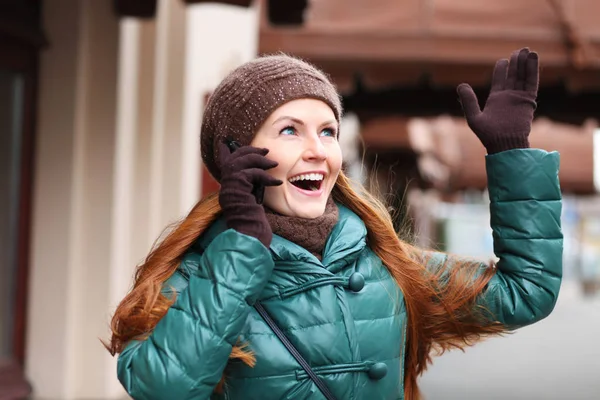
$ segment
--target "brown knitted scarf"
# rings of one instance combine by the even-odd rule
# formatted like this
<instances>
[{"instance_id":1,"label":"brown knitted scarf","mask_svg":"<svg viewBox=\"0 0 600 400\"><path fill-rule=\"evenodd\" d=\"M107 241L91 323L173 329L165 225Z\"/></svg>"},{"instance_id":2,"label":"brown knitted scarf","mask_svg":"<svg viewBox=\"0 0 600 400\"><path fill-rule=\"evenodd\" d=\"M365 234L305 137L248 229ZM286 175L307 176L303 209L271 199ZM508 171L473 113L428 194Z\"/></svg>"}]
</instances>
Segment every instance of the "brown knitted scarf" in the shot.
<instances>
[{"instance_id":1,"label":"brown knitted scarf","mask_svg":"<svg viewBox=\"0 0 600 400\"><path fill-rule=\"evenodd\" d=\"M327 240L333 228L337 222L339 214L338 209L332 198L329 196L323 216L312 219L297 217L291 217L279 214L265 206L267 219L274 233L304 248L320 259Z\"/></svg>"}]
</instances>

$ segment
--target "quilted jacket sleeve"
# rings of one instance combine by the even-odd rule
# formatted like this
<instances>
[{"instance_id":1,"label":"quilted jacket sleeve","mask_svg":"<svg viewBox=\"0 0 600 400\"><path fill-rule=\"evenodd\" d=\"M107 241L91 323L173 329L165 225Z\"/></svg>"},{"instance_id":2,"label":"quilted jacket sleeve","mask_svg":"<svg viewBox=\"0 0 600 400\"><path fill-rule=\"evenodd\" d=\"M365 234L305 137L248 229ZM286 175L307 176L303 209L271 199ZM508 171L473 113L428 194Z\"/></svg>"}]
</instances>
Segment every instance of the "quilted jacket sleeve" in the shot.
<instances>
[{"instance_id":1,"label":"quilted jacket sleeve","mask_svg":"<svg viewBox=\"0 0 600 400\"><path fill-rule=\"evenodd\" d=\"M145 341L132 341L120 355L118 361L118 378L133 399L209 399L221 377L231 351L242 329L251 306L256 300L271 275L273 263L269 250L256 239L228 229L216 237L203 254L189 253L182 262L188 264L184 270L191 271L187 286L178 294L178 298Z\"/></svg>"},{"instance_id":2,"label":"quilted jacket sleeve","mask_svg":"<svg viewBox=\"0 0 600 400\"><path fill-rule=\"evenodd\" d=\"M560 219L561 215L561 193L558 180L559 154L536 149L518 149L486 156L486 163L490 198L491 226L493 231L494 251L499 260L496 265L497 271L477 301L490 312L495 320L512 329L531 324L544 318L552 311L557 299L561 282L563 241ZM431 253L427 256L429 269L450 268L465 259L438 253ZM490 267L485 264L479 264L479 271Z\"/></svg>"}]
</instances>

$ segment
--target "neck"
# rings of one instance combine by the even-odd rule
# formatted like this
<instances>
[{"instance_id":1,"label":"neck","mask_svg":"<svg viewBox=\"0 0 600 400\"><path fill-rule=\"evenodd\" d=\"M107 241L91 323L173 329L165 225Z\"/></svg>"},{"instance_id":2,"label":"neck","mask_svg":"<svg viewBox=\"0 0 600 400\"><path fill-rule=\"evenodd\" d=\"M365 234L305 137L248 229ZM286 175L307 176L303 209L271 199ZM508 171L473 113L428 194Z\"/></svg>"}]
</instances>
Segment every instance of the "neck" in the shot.
<instances>
[{"instance_id":1,"label":"neck","mask_svg":"<svg viewBox=\"0 0 600 400\"><path fill-rule=\"evenodd\" d=\"M338 220L338 209L331 197L329 197L323 215L316 218L309 218L293 217L282 215L266 207L265 208L267 219L274 233L304 248L320 259L328 237Z\"/></svg>"}]
</instances>

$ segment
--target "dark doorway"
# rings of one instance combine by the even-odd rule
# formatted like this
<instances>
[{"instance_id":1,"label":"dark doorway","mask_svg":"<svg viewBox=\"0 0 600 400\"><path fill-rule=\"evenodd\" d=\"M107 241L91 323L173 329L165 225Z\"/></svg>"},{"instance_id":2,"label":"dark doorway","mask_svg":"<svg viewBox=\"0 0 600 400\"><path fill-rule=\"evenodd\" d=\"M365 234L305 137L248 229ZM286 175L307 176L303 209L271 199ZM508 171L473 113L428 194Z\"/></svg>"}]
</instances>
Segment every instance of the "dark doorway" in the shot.
<instances>
[{"instance_id":1,"label":"dark doorway","mask_svg":"<svg viewBox=\"0 0 600 400\"><path fill-rule=\"evenodd\" d=\"M18 399L27 397L30 391L23 374L25 350L27 287L31 199L34 141L37 95L38 53L45 43L41 28L41 0L5 0L0 5L0 398Z\"/></svg>"}]
</instances>

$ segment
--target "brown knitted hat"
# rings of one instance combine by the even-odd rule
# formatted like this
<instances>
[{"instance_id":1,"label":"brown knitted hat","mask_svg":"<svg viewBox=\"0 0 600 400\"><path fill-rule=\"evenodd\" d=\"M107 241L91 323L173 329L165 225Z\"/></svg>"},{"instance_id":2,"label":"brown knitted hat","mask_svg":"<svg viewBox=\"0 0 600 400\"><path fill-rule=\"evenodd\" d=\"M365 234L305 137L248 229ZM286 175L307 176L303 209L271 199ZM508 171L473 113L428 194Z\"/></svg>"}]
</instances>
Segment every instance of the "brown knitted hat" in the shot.
<instances>
[{"instance_id":1,"label":"brown knitted hat","mask_svg":"<svg viewBox=\"0 0 600 400\"><path fill-rule=\"evenodd\" d=\"M238 141L242 145L249 145L260 126L276 108L290 101L303 98L311 98L321 100L330 106L339 122L342 111L340 97L335 88L323 72L306 62L286 55L272 55L258 58L239 67L229 74L219 85L211 95L205 110L201 130L201 153L203 161L214 178L220 181L220 171L217 163L218 157L218 142L228 137Z\"/></svg>"}]
</instances>

